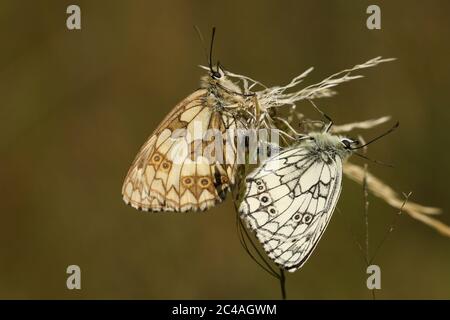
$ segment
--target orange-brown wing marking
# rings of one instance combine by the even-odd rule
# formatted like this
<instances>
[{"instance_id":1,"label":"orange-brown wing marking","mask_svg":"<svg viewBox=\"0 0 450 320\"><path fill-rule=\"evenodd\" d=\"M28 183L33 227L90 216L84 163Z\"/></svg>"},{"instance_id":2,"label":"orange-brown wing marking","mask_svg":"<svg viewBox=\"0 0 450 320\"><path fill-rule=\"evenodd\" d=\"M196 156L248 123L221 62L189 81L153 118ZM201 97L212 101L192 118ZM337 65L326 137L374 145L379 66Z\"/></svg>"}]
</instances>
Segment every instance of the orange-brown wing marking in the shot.
<instances>
[{"instance_id":1,"label":"orange-brown wing marking","mask_svg":"<svg viewBox=\"0 0 450 320\"><path fill-rule=\"evenodd\" d=\"M236 160L236 149L234 138L227 135L227 129L243 126L233 115L218 111L214 111L213 107L208 105L207 90L198 90L180 103L175 108L162 122L141 149L128 173L124 183L122 191L125 202L136 208L148 211L190 211L205 210L212 207L224 199L230 186L234 184L237 167ZM183 128L188 134L194 131L195 121L199 122L203 131L200 137L188 135L173 139L172 135L176 129ZM217 130L222 137L221 151L217 150L214 139L208 139L205 135L208 129ZM191 153L180 155L173 151L190 147Z\"/></svg>"},{"instance_id":2,"label":"orange-brown wing marking","mask_svg":"<svg viewBox=\"0 0 450 320\"><path fill-rule=\"evenodd\" d=\"M193 93L178 104L175 107L164 119L141 148L133 162L128 172L123 185L122 190L124 201L129 204L138 209L150 210L153 205L157 205L158 199L163 199L166 195L165 188L152 190L152 194L150 194L150 189L153 184L156 175L165 159L172 167L172 163L167 161L166 154L157 150L158 144L161 145L169 139L173 131L179 128L185 128L189 122L184 120L182 116L184 112L186 115L185 119L189 121L189 117L194 118L204 107L204 101L208 90L200 89ZM158 180L157 184L162 182Z\"/></svg>"}]
</instances>

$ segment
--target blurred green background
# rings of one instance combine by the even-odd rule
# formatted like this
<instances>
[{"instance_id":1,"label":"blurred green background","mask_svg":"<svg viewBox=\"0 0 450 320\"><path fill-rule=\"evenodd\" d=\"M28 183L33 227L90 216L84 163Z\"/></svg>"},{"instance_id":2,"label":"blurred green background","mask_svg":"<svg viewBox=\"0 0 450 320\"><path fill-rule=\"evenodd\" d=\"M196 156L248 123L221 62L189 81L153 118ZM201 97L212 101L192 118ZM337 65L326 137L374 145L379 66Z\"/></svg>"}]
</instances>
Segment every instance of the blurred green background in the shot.
<instances>
[{"instance_id":1,"label":"blurred green background","mask_svg":"<svg viewBox=\"0 0 450 320\"><path fill-rule=\"evenodd\" d=\"M215 55L231 71L253 77L268 85L283 84L312 65L316 68L305 84L314 83L337 71L380 55L399 59L362 72L367 77L338 87L339 96L318 102L339 124L390 114L402 124L397 132L370 147L369 157L396 164L394 169L371 164L369 169L399 191L413 191L412 201L444 208L439 220L450 224L448 127L450 116L450 66L449 61L450 1L377 1L382 13L382 30L366 29L366 7L373 2L360 0L320 1L23 1L2 0L0 4L0 32L2 43L0 54L0 215L0 298L91 298L186 299L279 298L279 285L246 256L238 241L233 204L229 201L205 214L143 214L125 205L121 198L121 184L131 162L143 142L174 105L198 87L202 71L196 65L205 63L203 51L192 25L199 25L207 38L212 26L218 27ZM288 297L294 299L369 299L363 256L353 238L364 236L362 191L360 186L346 179L338 209L312 257L300 271L287 275ZM404 214L375 260L382 270L382 290L377 292L377 298L450 298L450 240ZM377 199L370 197L370 236L372 249L382 239L396 211ZM66 29L67 5L79 4L82 12L82 31L70 31ZM66 289L66 266L78 264L82 271L82 291ZM385 129L381 127L367 133L370 138Z\"/></svg>"}]
</instances>

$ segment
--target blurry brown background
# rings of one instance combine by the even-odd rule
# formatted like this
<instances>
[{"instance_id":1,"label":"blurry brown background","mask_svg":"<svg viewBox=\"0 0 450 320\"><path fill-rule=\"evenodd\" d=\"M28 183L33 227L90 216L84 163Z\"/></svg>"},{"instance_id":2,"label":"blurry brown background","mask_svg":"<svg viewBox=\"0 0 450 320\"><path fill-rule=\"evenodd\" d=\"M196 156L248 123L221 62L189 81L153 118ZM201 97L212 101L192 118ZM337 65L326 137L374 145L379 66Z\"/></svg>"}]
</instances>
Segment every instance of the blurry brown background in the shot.
<instances>
[{"instance_id":1,"label":"blurry brown background","mask_svg":"<svg viewBox=\"0 0 450 320\"><path fill-rule=\"evenodd\" d=\"M394 169L370 164L371 171L401 191L413 191L412 201L443 208L442 222L450 223L448 123L450 112L449 19L450 5L449 1L377 1L382 11L382 30L370 31L365 26L369 1L89 1L19 1L5 0L0 2L0 107L0 298L138 298L147 299L182 298L279 298L279 285L248 258L238 241L232 204L228 202L205 214L142 214L123 204L120 193L123 178L138 149L163 117L176 103L198 87L204 55L193 26L197 24L208 38L211 26L218 27L215 55L230 70L253 77L269 85L284 83L311 66L316 68L305 84L310 84L344 68L380 55L399 59L362 72L367 77L341 86L337 97L318 102L338 123L362 120L388 114L402 123L396 133L371 146L369 154L372 158L396 164ZM294 299L319 298L372 298L366 287L365 264L349 229L350 224L356 237L364 234L362 188L345 179L339 207L317 249L305 266L287 278L288 297ZM428 227L404 215L374 261L382 267L382 290L376 293L379 298L450 298L450 241ZM371 247L376 247L396 211L377 199L371 197L370 216ZM66 30L66 6L79 4L82 11L82 31ZM66 266L78 264L82 271L82 291L66 290ZM385 129L380 127L366 134L372 136Z\"/></svg>"}]
</instances>

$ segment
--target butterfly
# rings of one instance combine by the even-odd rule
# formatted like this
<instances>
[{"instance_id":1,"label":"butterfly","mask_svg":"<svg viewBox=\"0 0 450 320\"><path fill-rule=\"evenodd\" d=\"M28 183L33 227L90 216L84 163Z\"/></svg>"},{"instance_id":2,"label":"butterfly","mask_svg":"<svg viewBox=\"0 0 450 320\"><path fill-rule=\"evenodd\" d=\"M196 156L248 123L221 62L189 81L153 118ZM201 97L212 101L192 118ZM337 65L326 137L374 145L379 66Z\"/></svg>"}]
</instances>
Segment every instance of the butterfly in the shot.
<instances>
[{"instance_id":1,"label":"butterfly","mask_svg":"<svg viewBox=\"0 0 450 320\"><path fill-rule=\"evenodd\" d=\"M205 210L223 201L227 193L235 183L235 178L238 168L235 139L232 133L247 126L245 110L249 108L252 94L243 94L241 88L230 80L218 62L215 70L209 57L209 74L201 78L201 88L182 100L166 117L151 135L139 151L126 176L122 189L123 200L136 209L147 211L175 211L179 212Z\"/></svg>"},{"instance_id":2,"label":"butterfly","mask_svg":"<svg viewBox=\"0 0 450 320\"><path fill-rule=\"evenodd\" d=\"M354 154L369 160L370 159L354 151L363 148L393 131L399 126L398 122L390 129L381 135L362 145L356 140L341 136L330 134L329 131L333 123L330 118L322 113L330 122L322 132L312 132L300 138L298 144L287 148L266 160L246 178L246 189L244 197L239 208L240 215L245 220L248 227L253 230L270 258L277 264L288 271L293 272L303 266L317 245L329 222L338 201L342 186L343 163L350 155Z\"/></svg>"},{"instance_id":3,"label":"butterfly","mask_svg":"<svg viewBox=\"0 0 450 320\"><path fill-rule=\"evenodd\" d=\"M241 216L246 222L249 228L253 230L270 258L277 264L287 270L292 272L301 267L312 253L328 224L335 208L341 191L342 177L342 162L354 152L352 146L358 142L348 138L330 134L326 131L322 132L314 132L302 137L297 145L285 149L278 154L268 159L248 176L246 180L246 193L239 209Z\"/></svg>"}]
</instances>

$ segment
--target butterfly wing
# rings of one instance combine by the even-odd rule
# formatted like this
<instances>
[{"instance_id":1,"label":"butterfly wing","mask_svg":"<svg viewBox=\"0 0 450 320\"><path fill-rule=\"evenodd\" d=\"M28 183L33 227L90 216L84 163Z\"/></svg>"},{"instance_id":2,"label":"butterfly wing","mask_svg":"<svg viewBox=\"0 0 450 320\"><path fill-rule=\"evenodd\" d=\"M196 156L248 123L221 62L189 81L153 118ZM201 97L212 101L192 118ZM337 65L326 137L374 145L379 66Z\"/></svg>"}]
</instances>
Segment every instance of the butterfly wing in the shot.
<instances>
[{"instance_id":1,"label":"butterfly wing","mask_svg":"<svg viewBox=\"0 0 450 320\"><path fill-rule=\"evenodd\" d=\"M236 150L233 144L234 140L227 135L228 130L239 126L239 122L231 115L216 111L208 105L208 90L200 89L192 94L177 105L174 109L163 121L143 146L136 157L125 179L122 189L123 198L125 202L135 208L147 211L189 211L206 210L224 199L229 188L234 182L237 167L236 160ZM205 133L213 131L221 139L218 144L214 134L207 138Z\"/></svg>"},{"instance_id":2,"label":"butterfly wing","mask_svg":"<svg viewBox=\"0 0 450 320\"><path fill-rule=\"evenodd\" d=\"M295 271L304 264L314 249L328 224L336 205L341 190L342 172L342 159L337 155L330 155L327 161L323 160L323 156L314 153L303 147L295 147L284 151L266 161L247 178L247 188L245 196L240 208L241 217L245 220L250 228L255 231L258 239L271 259L276 263L289 271Z\"/></svg>"}]
</instances>

